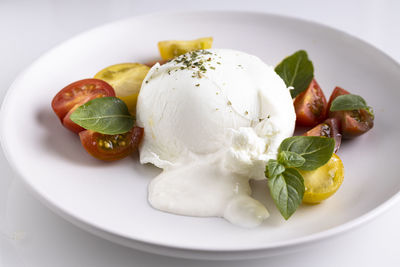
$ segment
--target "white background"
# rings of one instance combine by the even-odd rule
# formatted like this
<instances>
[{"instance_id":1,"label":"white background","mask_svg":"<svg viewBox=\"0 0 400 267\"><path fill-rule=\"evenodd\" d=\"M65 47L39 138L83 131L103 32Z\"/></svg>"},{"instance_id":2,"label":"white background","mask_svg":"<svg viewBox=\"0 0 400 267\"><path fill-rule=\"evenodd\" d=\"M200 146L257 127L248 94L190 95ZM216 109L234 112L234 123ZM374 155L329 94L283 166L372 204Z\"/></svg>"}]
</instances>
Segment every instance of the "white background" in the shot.
<instances>
[{"instance_id":1,"label":"white background","mask_svg":"<svg viewBox=\"0 0 400 267\"><path fill-rule=\"evenodd\" d=\"M360 228L330 240L295 253L249 261L225 262L184 260L148 254L117 245L85 232L65 221L50 211L35 199L11 171L0 151L0 266L56 267L61 266L76 267L129 266L188 266L218 266L222 267L249 266L367 266L400 266L400 247L398 243L400 239L400 202L378 218ZM83 31L102 24L122 18L161 10L216 9L253 10L298 17L332 26L354 35L373 44L400 62L400 1L392 0L336 1L255 1L251 0L239 1L212 1L208 0L192 1L162 0L120 1L103 0L93 1L74 0L66 1L22 1L0 0L0 100L2 100L8 88L17 75L35 59L43 53L57 44ZM385 177L383 173L378 182L384 182Z\"/></svg>"}]
</instances>

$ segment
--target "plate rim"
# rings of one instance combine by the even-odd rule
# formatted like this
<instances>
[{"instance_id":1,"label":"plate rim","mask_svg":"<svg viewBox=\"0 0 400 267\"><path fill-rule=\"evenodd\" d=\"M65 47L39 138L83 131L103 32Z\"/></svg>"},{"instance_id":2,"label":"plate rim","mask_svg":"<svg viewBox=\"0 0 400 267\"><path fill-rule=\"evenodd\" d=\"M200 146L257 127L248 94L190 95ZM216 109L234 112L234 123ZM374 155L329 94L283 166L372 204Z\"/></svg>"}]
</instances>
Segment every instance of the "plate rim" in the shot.
<instances>
[{"instance_id":1,"label":"plate rim","mask_svg":"<svg viewBox=\"0 0 400 267\"><path fill-rule=\"evenodd\" d=\"M70 222L85 230L117 243L138 249L166 255L176 254L178 251L178 256L186 257L187 253L191 254L190 258L195 258L197 254L223 253L228 254L234 254L239 252L248 254L248 258L253 258L261 252L279 250L284 248L290 249L301 245L305 245L328 239L345 233L357 227L365 224L391 208L400 198L400 191L399 191L374 208L357 217L335 227L301 237L275 242L250 247L240 248L221 249L215 248L209 249L202 247L190 247L160 242L149 241L142 238L133 238L121 235L120 233L106 229L82 219L56 205L40 193L35 188L22 173L16 163L12 160L10 150L7 144L4 123L7 112L8 100L13 94L17 86L26 74L32 69L44 58L50 55L59 48L83 36L110 26L132 20L139 20L159 15L170 16L178 16L191 14L202 15L207 15L211 13L229 15L239 14L249 16L266 16L272 18L295 21L307 24L338 33L348 39L375 51L380 57L384 57L395 65L400 71L400 63L376 46L358 37L344 31L322 23L302 18L291 16L258 11L222 10L205 10L162 11L148 13L141 15L128 17L102 24L93 28L84 31L60 42L40 55L18 74L7 90L2 102L0 110L0 143L7 161L12 170L35 197L46 206L65 219Z\"/></svg>"}]
</instances>

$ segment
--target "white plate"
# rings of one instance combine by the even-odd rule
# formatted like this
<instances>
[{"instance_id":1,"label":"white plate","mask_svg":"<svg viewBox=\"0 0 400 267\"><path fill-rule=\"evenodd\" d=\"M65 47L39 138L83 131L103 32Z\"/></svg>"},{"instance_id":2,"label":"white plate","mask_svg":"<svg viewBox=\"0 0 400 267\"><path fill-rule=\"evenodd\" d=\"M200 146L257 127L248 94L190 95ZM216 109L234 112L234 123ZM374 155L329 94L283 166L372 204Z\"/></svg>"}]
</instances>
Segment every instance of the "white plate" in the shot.
<instances>
[{"instance_id":1,"label":"white plate","mask_svg":"<svg viewBox=\"0 0 400 267\"><path fill-rule=\"evenodd\" d=\"M400 147L397 103L400 98L400 66L390 58L373 47L353 37L328 27L297 19L257 13L233 12L192 12L160 14L136 17L106 25L77 36L45 54L20 75L11 87L4 101L1 112L1 141L10 164L39 198L60 215L87 230L119 243L139 249L173 256L214 259L235 259L267 256L299 249L349 230L378 215L399 198L400 184L397 153ZM136 156L114 163L104 163L91 158L80 145L79 138L62 127L50 107L53 96L67 84L80 79L93 76L97 71L108 65L123 62L145 62L158 57L156 41L168 39L190 39L202 36L214 36L214 47L236 49L257 55L270 64L275 65L284 57L300 49L307 50L315 66L315 76L328 97L334 86L339 85L356 94L360 94L375 108L376 120L374 129L362 137L343 143L339 154L345 165L345 181L337 194L323 204L312 206L302 206L289 221L284 221L270 200L264 183L257 183L255 194L270 210L271 216L262 226L254 229L245 229L234 226L219 218L199 218L179 216L165 213L152 209L147 202L147 186L152 177L160 172L155 167L139 165Z\"/></svg>"}]
</instances>

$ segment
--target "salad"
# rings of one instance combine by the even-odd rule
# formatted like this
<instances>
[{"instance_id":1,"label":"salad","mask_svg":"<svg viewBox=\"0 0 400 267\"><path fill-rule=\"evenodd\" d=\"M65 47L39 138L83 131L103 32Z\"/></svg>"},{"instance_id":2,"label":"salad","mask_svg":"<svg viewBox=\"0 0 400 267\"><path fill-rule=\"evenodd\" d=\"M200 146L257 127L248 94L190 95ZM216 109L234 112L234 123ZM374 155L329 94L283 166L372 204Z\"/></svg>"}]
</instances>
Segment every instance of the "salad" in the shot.
<instances>
[{"instance_id":1,"label":"salad","mask_svg":"<svg viewBox=\"0 0 400 267\"><path fill-rule=\"evenodd\" d=\"M301 203L317 204L333 195L341 186L344 175L343 163L337 154L342 138L354 138L365 133L373 127L374 116L372 109L361 96L355 95L339 87L335 88L328 101L314 76L314 67L305 51L300 50L284 59L275 67L269 66L255 56L229 49L212 49L212 38L202 38L189 41L163 41L158 43L161 59L157 62L144 64L138 63L125 63L113 65L100 70L93 78L85 79L69 84L53 98L52 107L64 127L78 134L83 146L89 154L100 160L111 161L123 158L139 150L141 164L150 163L164 170L150 182L149 189L149 202L156 209L182 215L223 217L234 224L246 227L253 227L262 223L269 215L267 208L251 196L250 179L267 180L270 194L282 216L288 220ZM309 128L302 136L292 136L296 125Z\"/></svg>"}]
</instances>

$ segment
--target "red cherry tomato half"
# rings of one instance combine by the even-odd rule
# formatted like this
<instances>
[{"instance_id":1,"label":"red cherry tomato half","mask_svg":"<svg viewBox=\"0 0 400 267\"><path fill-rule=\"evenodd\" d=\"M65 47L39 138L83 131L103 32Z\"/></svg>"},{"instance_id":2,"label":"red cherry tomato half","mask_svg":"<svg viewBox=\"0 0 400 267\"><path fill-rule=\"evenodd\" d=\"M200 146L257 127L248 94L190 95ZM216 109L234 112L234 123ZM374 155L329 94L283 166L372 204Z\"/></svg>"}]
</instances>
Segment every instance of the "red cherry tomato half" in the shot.
<instances>
[{"instance_id":1,"label":"red cherry tomato half","mask_svg":"<svg viewBox=\"0 0 400 267\"><path fill-rule=\"evenodd\" d=\"M340 123L341 133L343 137L348 139L356 137L363 134L372 128L374 124L374 118L372 114L365 110L361 109L362 110L342 111L337 111L333 112L329 111L329 117L337 119ZM329 110L333 100L338 96L342 95L349 94L349 92L337 86L330 97L329 104Z\"/></svg>"},{"instance_id":2,"label":"red cherry tomato half","mask_svg":"<svg viewBox=\"0 0 400 267\"><path fill-rule=\"evenodd\" d=\"M109 96L115 96L115 91L109 84L104 81L97 79L84 79L70 84L57 93L57 95L53 98L52 103L52 107L54 111L57 115L65 127L75 132L78 132L78 129L84 129L77 125L68 118L64 118L70 115L74 109L94 98Z\"/></svg>"},{"instance_id":3,"label":"red cherry tomato half","mask_svg":"<svg viewBox=\"0 0 400 267\"><path fill-rule=\"evenodd\" d=\"M70 116L76 108L77 108L81 105L78 104L68 112L62 121L63 126L67 128L68 129L73 132L78 133L85 130L86 129L73 122L70 118ZM82 104L84 104L83 102Z\"/></svg>"},{"instance_id":4,"label":"red cherry tomato half","mask_svg":"<svg viewBox=\"0 0 400 267\"><path fill-rule=\"evenodd\" d=\"M310 130L303 134L303 136L323 136L331 138L334 138L335 142L335 146L334 153L336 153L340 146L341 142L342 135L340 133L340 122L335 118L327 118L323 123L319 124Z\"/></svg>"},{"instance_id":5,"label":"red cherry tomato half","mask_svg":"<svg viewBox=\"0 0 400 267\"><path fill-rule=\"evenodd\" d=\"M310 84L308 88L297 96L294 101L294 105L296 114L296 124L303 126L314 126L321 122L326 118L327 110L327 104L326 99L320 87L314 78Z\"/></svg>"},{"instance_id":6,"label":"red cherry tomato half","mask_svg":"<svg viewBox=\"0 0 400 267\"><path fill-rule=\"evenodd\" d=\"M144 133L144 129L139 127L133 127L133 129L126 133L122 134L111 135L107 135L95 132L88 130L81 131L79 134L81 142L83 146L89 154L98 159L106 161L112 161L116 160L121 159L129 155L136 150L142 138Z\"/></svg>"}]
</instances>

